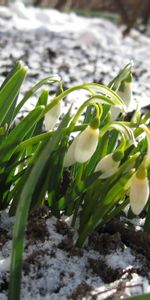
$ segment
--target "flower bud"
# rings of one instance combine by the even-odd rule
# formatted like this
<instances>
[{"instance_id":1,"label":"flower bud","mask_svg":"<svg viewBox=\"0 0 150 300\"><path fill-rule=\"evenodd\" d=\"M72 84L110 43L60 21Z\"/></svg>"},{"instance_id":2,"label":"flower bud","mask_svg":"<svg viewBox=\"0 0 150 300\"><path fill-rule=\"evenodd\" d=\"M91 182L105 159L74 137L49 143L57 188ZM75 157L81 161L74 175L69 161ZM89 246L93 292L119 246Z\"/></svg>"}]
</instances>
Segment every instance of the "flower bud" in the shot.
<instances>
[{"instance_id":1,"label":"flower bud","mask_svg":"<svg viewBox=\"0 0 150 300\"><path fill-rule=\"evenodd\" d=\"M120 162L121 161L117 161L113 158L113 154L112 153L105 156L105 157L101 159L99 163L97 165L95 169L95 172L101 171L103 173L100 176L101 179L104 179L109 177L113 175L117 170L119 166Z\"/></svg>"},{"instance_id":2,"label":"flower bud","mask_svg":"<svg viewBox=\"0 0 150 300\"><path fill-rule=\"evenodd\" d=\"M147 142L147 153L145 157L144 162L145 166L149 166L150 162L150 131L148 127L144 124L141 124L140 127L141 128L146 132Z\"/></svg>"},{"instance_id":3,"label":"flower bud","mask_svg":"<svg viewBox=\"0 0 150 300\"><path fill-rule=\"evenodd\" d=\"M147 176L147 172L145 168L143 167L139 169L133 177L131 184L129 198L130 198L130 202L131 208L133 212L135 215L139 215L143 209L147 202L149 197L149 182Z\"/></svg>"},{"instance_id":4,"label":"flower bud","mask_svg":"<svg viewBox=\"0 0 150 300\"><path fill-rule=\"evenodd\" d=\"M117 92L118 96L124 101L127 107L128 108L132 99L132 84L133 86L132 82L125 82L127 81L123 82L123 88L120 88L119 86L119 90Z\"/></svg>"},{"instance_id":5,"label":"flower bud","mask_svg":"<svg viewBox=\"0 0 150 300\"><path fill-rule=\"evenodd\" d=\"M45 122L45 127L46 131L49 131L53 129L57 121L58 120L61 113L61 101L59 101L58 104L57 104L48 111L45 115L44 124Z\"/></svg>"},{"instance_id":6,"label":"flower bud","mask_svg":"<svg viewBox=\"0 0 150 300\"><path fill-rule=\"evenodd\" d=\"M98 144L99 130L98 128L95 129L90 126L87 126L86 129L81 132L74 140L68 150L65 156L64 162L64 166L67 167L68 167L75 163L75 162L84 163L90 159L94 153L96 149Z\"/></svg>"},{"instance_id":7,"label":"flower bud","mask_svg":"<svg viewBox=\"0 0 150 300\"><path fill-rule=\"evenodd\" d=\"M126 105L127 108L127 110L131 102L132 98L132 75L130 74L129 78L121 82L121 83L118 90L116 92L121 99L123 100ZM120 110L116 107L114 105L111 109L111 111L113 119L116 119L120 112Z\"/></svg>"}]
</instances>

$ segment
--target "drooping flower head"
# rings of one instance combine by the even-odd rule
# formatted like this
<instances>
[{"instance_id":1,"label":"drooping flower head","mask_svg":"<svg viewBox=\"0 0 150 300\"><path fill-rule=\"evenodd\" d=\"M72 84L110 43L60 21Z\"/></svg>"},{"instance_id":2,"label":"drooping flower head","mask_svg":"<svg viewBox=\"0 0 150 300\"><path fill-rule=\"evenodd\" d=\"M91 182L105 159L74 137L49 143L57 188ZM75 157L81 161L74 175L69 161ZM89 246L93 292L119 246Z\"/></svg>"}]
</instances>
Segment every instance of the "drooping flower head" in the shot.
<instances>
[{"instance_id":1,"label":"drooping flower head","mask_svg":"<svg viewBox=\"0 0 150 300\"><path fill-rule=\"evenodd\" d=\"M116 173L120 163L121 158L122 160L123 154L121 151L117 151L116 153L112 153L107 155L101 159L99 163L97 165L95 169L95 173L96 172L100 171L102 174L100 176L101 179L104 179L109 177Z\"/></svg>"},{"instance_id":2,"label":"drooping flower head","mask_svg":"<svg viewBox=\"0 0 150 300\"><path fill-rule=\"evenodd\" d=\"M84 163L88 161L92 156L97 148L99 135L99 128L94 128L90 125L88 125L73 141L68 150L65 156L64 161L64 166L67 167L71 166L72 165L77 162L80 163Z\"/></svg>"},{"instance_id":3,"label":"drooping flower head","mask_svg":"<svg viewBox=\"0 0 150 300\"><path fill-rule=\"evenodd\" d=\"M144 124L140 125L140 127L146 132L147 142L147 152L145 156L141 165L133 177L132 181L131 182L130 193L129 195L131 208L133 212L135 215L139 215L145 206L148 200L150 191L149 190L149 181L147 175L147 168L150 164L150 131L148 127Z\"/></svg>"},{"instance_id":4,"label":"drooping flower head","mask_svg":"<svg viewBox=\"0 0 150 300\"><path fill-rule=\"evenodd\" d=\"M61 110L62 105L60 100L58 103L59 104L57 104L48 111L45 115L45 117L44 122L46 131L49 131L53 129L57 121L58 120L61 113L62 108Z\"/></svg>"},{"instance_id":5,"label":"drooping flower head","mask_svg":"<svg viewBox=\"0 0 150 300\"><path fill-rule=\"evenodd\" d=\"M145 131L147 139L147 153L145 157L144 162L145 166L149 166L150 162L150 131L148 127L144 124L143 124L139 126L141 127L139 128L141 128Z\"/></svg>"},{"instance_id":6,"label":"drooping flower head","mask_svg":"<svg viewBox=\"0 0 150 300\"><path fill-rule=\"evenodd\" d=\"M135 215L139 215L141 213L145 206L148 200L149 196L149 182L147 176L147 171L144 165L142 165L134 175L131 182L130 192L129 195L131 208L133 212Z\"/></svg>"},{"instance_id":7,"label":"drooping flower head","mask_svg":"<svg viewBox=\"0 0 150 300\"><path fill-rule=\"evenodd\" d=\"M131 71L127 78L123 81L121 83L117 92L117 93L120 97L125 103L127 107L128 108L132 99L132 89L133 85L132 80L132 74Z\"/></svg>"},{"instance_id":8,"label":"drooping flower head","mask_svg":"<svg viewBox=\"0 0 150 300\"><path fill-rule=\"evenodd\" d=\"M130 104L132 100L132 91L133 87L132 76L132 71L131 68L129 73L127 73L127 77L124 78L120 83L119 87L115 90L119 97L123 100L126 105L127 109L128 109ZM116 119L118 116L120 112L120 111L117 107L113 106L111 109L111 111L113 119Z\"/></svg>"}]
</instances>

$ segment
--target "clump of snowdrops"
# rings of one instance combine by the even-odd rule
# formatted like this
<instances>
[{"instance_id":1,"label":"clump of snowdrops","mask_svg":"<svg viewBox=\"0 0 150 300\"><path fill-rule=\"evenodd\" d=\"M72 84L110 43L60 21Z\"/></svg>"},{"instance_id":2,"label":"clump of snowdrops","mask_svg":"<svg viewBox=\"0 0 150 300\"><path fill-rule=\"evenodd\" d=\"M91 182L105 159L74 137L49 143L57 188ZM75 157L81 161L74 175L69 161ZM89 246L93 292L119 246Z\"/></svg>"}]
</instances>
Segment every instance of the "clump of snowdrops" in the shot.
<instances>
[{"instance_id":1,"label":"clump of snowdrops","mask_svg":"<svg viewBox=\"0 0 150 300\"><path fill-rule=\"evenodd\" d=\"M150 113L142 115L139 110L135 111L130 121L126 121L127 111L132 99L132 67L131 62L106 86L95 83L86 83L74 86L64 91L62 83L58 76L47 77L31 88L18 103L18 98L21 86L27 73L27 68L18 61L1 86L0 91L0 179L1 183L0 194L0 210L8 209L10 216L15 215L15 223L13 237L9 293L9 300L20 300L20 288L23 250L25 230L29 211L35 205L42 206L46 204L50 207L52 214L58 218L64 217L69 219L78 232L78 237L75 243L78 247L82 247L87 238L97 226L103 226L116 215L126 210L128 217L137 216L144 210L146 215L144 228L148 233L150 229L149 217L150 213L149 200L150 131L148 127L150 118ZM63 106L68 95L78 90L85 90L86 100L80 105L76 102L78 109L74 111L71 103L66 114L63 113ZM15 121L25 102L37 92L37 102L33 110L16 122ZM51 88L53 84L57 92L52 97Z\"/></svg>"}]
</instances>

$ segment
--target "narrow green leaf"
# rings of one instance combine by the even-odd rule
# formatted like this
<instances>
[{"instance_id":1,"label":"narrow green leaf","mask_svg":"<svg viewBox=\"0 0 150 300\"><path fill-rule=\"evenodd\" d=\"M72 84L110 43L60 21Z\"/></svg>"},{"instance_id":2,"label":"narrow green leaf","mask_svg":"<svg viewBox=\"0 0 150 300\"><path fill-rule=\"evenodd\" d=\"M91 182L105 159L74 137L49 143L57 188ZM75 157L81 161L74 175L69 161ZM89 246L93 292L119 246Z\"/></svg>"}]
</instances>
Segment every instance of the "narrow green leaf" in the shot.
<instances>
[{"instance_id":1,"label":"narrow green leaf","mask_svg":"<svg viewBox=\"0 0 150 300\"><path fill-rule=\"evenodd\" d=\"M131 177L135 171L134 170L130 170L129 172L120 178L114 186L110 189L106 195L105 199L104 200L104 204L107 205L111 204L114 198L115 199L119 193L123 190L125 185L126 185L128 181Z\"/></svg>"},{"instance_id":2,"label":"narrow green leaf","mask_svg":"<svg viewBox=\"0 0 150 300\"><path fill-rule=\"evenodd\" d=\"M150 203L148 203L148 209L146 215L144 226L144 231L150 234Z\"/></svg>"},{"instance_id":3,"label":"narrow green leaf","mask_svg":"<svg viewBox=\"0 0 150 300\"><path fill-rule=\"evenodd\" d=\"M108 147L107 151L108 149L108 154L113 152L116 147L117 143L118 143L118 139L119 133L117 130L113 129L110 133L109 138Z\"/></svg>"},{"instance_id":4,"label":"narrow green leaf","mask_svg":"<svg viewBox=\"0 0 150 300\"><path fill-rule=\"evenodd\" d=\"M86 110L84 119L83 124L89 124L91 121L93 117L92 111L93 107L92 106L88 106Z\"/></svg>"},{"instance_id":5,"label":"narrow green leaf","mask_svg":"<svg viewBox=\"0 0 150 300\"><path fill-rule=\"evenodd\" d=\"M14 101L16 101L16 98L19 92L19 91L27 72L27 68L22 66L15 74L11 77L10 78L2 88L0 91L0 125L2 124L9 110L12 106Z\"/></svg>"},{"instance_id":6,"label":"narrow green leaf","mask_svg":"<svg viewBox=\"0 0 150 300\"><path fill-rule=\"evenodd\" d=\"M14 111L17 103L18 95L17 95L15 100L14 100L7 113L3 121L3 124L7 124L8 126L9 127L13 119L14 115Z\"/></svg>"},{"instance_id":7,"label":"narrow green leaf","mask_svg":"<svg viewBox=\"0 0 150 300\"><path fill-rule=\"evenodd\" d=\"M52 212L56 213L58 210L58 201L60 188L62 176L63 174L63 166L64 156L67 149L67 145L68 137L65 137L62 141L61 145L60 146L56 152L55 151L51 157L50 164L51 174L48 189L48 202L52 203L51 204L51 206ZM55 176L52 175L55 174Z\"/></svg>"},{"instance_id":8,"label":"narrow green leaf","mask_svg":"<svg viewBox=\"0 0 150 300\"><path fill-rule=\"evenodd\" d=\"M5 86L11 77L13 77L13 76L22 66L22 65L21 61L17 61L12 69L8 74L6 78L2 84L0 88L0 90Z\"/></svg>"},{"instance_id":9,"label":"narrow green leaf","mask_svg":"<svg viewBox=\"0 0 150 300\"><path fill-rule=\"evenodd\" d=\"M10 158L10 157L14 152L16 148L16 145L24 139L30 129L36 124L39 119L40 116L44 109L44 108L39 106L32 111L22 120L20 122L10 133L0 146L0 159L2 160L6 160ZM10 145L14 145L14 147L10 148L8 152L8 147L12 146ZM7 148L7 152L6 150Z\"/></svg>"},{"instance_id":10,"label":"narrow green leaf","mask_svg":"<svg viewBox=\"0 0 150 300\"><path fill-rule=\"evenodd\" d=\"M22 260L23 248L24 242L25 228L27 221L28 213L32 199L33 194L37 187L39 180L40 176L42 173L52 153L57 147L59 142L62 137L62 131L64 127L66 127L70 119L70 110L62 121L55 135L55 137L51 137L47 142L44 148L41 148L40 152L36 156L34 162L31 167L25 175L25 181L21 191L20 198L17 209L16 215L16 219L14 228L13 241L11 260L11 266L10 283L9 287L8 300L20 300L20 288L21 280Z\"/></svg>"},{"instance_id":11,"label":"narrow green leaf","mask_svg":"<svg viewBox=\"0 0 150 300\"><path fill-rule=\"evenodd\" d=\"M149 300L150 298L150 293L148 294L144 294L136 296L130 297L125 298L125 300Z\"/></svg>"},{"instance_id":12,"label":"narrow green leaf","mask_svg":"<svg viewBox=\"0 0 150 300\"><path fill-rule=\"evenodd\" d=\"M119 73L108 85L108 87L115 91L116 89L117 91L117 89L122 81L123 81L128 77L132 70L132 64L131 62L127 64Z\"/></svg>"},{"instance_id":13,"label":"narrow green leaf","mask_svg":"<svg viewBox=\"0 0 150 300\"><path fill-rule=\"evenodd\" d=\"M84 210L82 217L79 230L79 237L76 244L79 247L81 247L88 236L103 219L103 217L110 209L115 204L119 201L121 200L122 194L123 192L125 195L125 186L133 174L133 169L119 179L117 180L116 184L114 184L110 189L108 184L104 184L102 190L101 189L100 201L97 202L97 206L95 202L93 205L93 198L90 199L92 199L91 204L91 208L90 205L89 206L89 212L87 209L86 214L86 219L84 219L84 223L83 225ZM94 209L92 215L90 209L90 207L92 210L94 204Z\"/></svg>"},{"instance_id":14,"label":"narrow green leaf","mask_svg":"<svg viewBox=\"0 0 150 300\"><path fill-rule=\"evenodd\" d=\"M43 90L40 95L40 96L36 105L36 107L41 106L46 106L48 101L49 91L47 90ZM43 125L44 117L38 121L33 132L32 136L34 136L38 135L42 133L42 129Z\"/></svg>"},{"instance_id":15,"label":"narrow green leaf","mask_svg":"<svg viewBox=\"0 0 150 300\"><path fill-rule=\"evenodd\" d=\"M19 103L16 108L14 114L14 116L16 116L22 107L30 97L32 97L37 91L38 90L44 85L51 85L55 83L57 83L61 85L61 84L60 80L58 76L53 76L51 77L47 77L43 79L34 86L29 90L28 90L23 98Z\"/></svg>"}]
</instances>

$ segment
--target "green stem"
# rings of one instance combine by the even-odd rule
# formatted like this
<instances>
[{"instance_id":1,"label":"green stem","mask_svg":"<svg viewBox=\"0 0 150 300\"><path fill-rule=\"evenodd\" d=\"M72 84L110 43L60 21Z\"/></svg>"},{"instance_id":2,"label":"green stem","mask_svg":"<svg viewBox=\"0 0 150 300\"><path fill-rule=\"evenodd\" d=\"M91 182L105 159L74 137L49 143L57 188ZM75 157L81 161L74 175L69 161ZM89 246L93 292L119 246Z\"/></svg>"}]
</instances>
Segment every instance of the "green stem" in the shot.
<instances>
[{"instance_id":1,"label":"green stem","mask_svg":"<svg viewBox=\"0 0 150 300\"><path fill-rule=\"evenodd\" d=\"M83 111L87 106L92 105L95 107L97 101L98 103L98 100L102 100L111 103L109 104L114 104L112 100L111 99L101 95L95 95L93 96L92 96L82 104L73 118L70 124L70 126L69 126L71 131L72 131L76 123Z\"/></svg>"},{"instance_id":2,"label":"green stem","mask_svg":"<svg viewBox=\"0 0 150 300\"><path fill-rule=\"evenodd\" d=\"M82 247L86 239L90 234L93 230L93 223L90 222L90 219L89 221L84 227L83 231L81 232L77 241L76 244L77 247L80 248Z\"/></svg>"},{"instance_id":3,"label":"green stem","mask_svg":"<svg viewBox=\"0 0 150 300\"><path fill-rule=\"evenodd\" d=\"M18 152L31 145L36 144L42 141L47 139L55 134L55 131L51 131L49 132L48 132L37 135L22 142L18 145L15 151ZM87 126L87 124L85 124L81 125L75 126L73 130L72 131L72 132L76 132L84 130ZM70 132L70 128L66 128L63 130L63 134L71 133Z\"/></svg>"},{"instance_id":4,"label":"green stem","mask_svg":"<svg viewBox=\"0 0 150 300\"><path fill-rule=\"evenodd\" d=\"M48 132L38 135L37 135L22 142L17 146L16 151L17 152L18 152L31 145L36 144L44 140L49 138L49 137L54 135L55 131L51 131L53 132Z\"/></svg>"},{"instance_id":5,"label":"green stem","mask_svg":"<svg viewBox=\"0 0 150 300\"><path fill-rule=\"evenodd\" d=\"M77 191L78 189L78 185L80 184L84 168L84 164L81 164L79 167L79 168L76 175L75 182L76 187L77 185ZM80 205L80 201L82 200L80 196L76 201L74 209L73 217L72 222L72 224L70 225L74 226L75 224L76 219L77 215Z\"/></svg>"},{"instance_id":6,"label":"green stem","mask_svg":"<svg viewBox=\"0 0 150 300\"><path fill-rule=\"evenodd\" d=\"M54 77L48 77L42 80L34 86L28 91L26 93L22 100L20 101L15 110L14 115L14 119L18 113L27 100L41 87L44 85L56 83L60 83L61 84L60 80Z\"/></svg>"}]
</instances>

